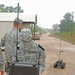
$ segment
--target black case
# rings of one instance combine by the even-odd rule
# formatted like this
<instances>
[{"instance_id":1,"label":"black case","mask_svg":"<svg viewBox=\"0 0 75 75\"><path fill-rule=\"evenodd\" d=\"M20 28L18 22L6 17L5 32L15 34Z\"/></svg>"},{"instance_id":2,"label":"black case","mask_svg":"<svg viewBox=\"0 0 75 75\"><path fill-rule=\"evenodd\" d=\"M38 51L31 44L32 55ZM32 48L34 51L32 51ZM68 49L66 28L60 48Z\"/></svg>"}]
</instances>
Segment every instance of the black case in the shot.
<instances>
[{"instance_id":1,"label":"black case","mask_svg":"<svg viewBox=\"0 0 75 75\"><path fill-rule=\"evenodd\" d=\"M23 63L15 62L10 65L10 70L9 75L39 75L39 66L35 64L29 64Z\"/></svg>"}]
</instances>

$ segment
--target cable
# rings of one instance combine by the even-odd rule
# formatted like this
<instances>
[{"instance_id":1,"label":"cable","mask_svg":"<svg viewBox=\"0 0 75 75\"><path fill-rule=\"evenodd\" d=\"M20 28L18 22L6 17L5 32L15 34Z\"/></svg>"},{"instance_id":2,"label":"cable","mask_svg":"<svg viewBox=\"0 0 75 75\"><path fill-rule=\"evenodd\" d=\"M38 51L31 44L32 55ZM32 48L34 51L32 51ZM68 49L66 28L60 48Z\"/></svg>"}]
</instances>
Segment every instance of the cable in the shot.
<instances>
[{"instance_id":1,"label":"cable","mask_svg":"<svg viewBox=\"0 0 75 75\"><path fill-rule=\"evenodd\" d=\"M58 54L55 49L53 45L53 43L51 43L51 41L47 38L48 41L52 47L58 57Z\"/></svg>"},{"instance_id":2,"label":"cable","mask_svg":"<svg viewBox=\"0 0 75 75\"><path fill-rule=\"evenodd\" d=\"M67 75L71 75L66 71L68 70L64 69Z\"/></svg>"}]
</instances>

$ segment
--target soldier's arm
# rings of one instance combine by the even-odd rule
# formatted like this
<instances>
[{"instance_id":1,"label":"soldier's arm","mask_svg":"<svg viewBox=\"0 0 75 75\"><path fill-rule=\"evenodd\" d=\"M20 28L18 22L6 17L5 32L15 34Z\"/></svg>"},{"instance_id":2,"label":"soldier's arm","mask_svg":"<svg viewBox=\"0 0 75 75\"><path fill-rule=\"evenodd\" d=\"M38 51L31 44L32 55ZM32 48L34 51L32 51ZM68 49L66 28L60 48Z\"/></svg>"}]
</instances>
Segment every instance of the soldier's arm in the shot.
<instances>
[{"instance_id":1,"label":"soldier's arm","mask_svg":"<svg viewBox=\"0 0 75 75\"><path fill-rule=\"evenodd\" d=\"M39 45L39 51L40 49L39 55L40 53L39 59L39 63L40 67L39 65L40 71L41 75L46 69L46 65L45 58L46 60L45 52L44 48L42 46L40 47ZM41 49L41 47L42 47L42 48Z\"/></svg>"},{"instance_id":2,"label":"soldier's arm","mask_svg":"<svg viewBox=\"0 0 75 75\"><path fill-rule=\"evenodd\" d=\"M5 46L5 38L4 36L1 40L0 44L0 48L1 47Z\"/></svg>"}]
</instances>

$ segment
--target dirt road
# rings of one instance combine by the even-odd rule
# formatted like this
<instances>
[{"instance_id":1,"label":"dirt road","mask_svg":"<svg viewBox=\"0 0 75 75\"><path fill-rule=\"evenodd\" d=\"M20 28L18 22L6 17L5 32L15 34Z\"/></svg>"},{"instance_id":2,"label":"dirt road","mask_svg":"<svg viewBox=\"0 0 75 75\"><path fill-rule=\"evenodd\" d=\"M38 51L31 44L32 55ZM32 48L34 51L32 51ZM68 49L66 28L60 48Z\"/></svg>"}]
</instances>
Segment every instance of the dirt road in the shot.
<instances>
[{"instance_id":1,"label":"dirt road","mask_svg":"<svg viewBox=\"0 0 75 75\"><path fill-rule=\"evenodd\" d=\"M53 37L49 37L48 34L45 34L41 36L41 40L39 41L35 41L40 44L45 48L46 58L46 68L47 68L44 74L42 75L75 75L75 45L73 45L69 43L63 41L59 39ZM63 53L61 55L61 59L63 59L63 60L66 64L66 65L65 69L55 68L53 68L54 63L59 59L59 50L63 50Z\"/></svg>"}]
</instances>

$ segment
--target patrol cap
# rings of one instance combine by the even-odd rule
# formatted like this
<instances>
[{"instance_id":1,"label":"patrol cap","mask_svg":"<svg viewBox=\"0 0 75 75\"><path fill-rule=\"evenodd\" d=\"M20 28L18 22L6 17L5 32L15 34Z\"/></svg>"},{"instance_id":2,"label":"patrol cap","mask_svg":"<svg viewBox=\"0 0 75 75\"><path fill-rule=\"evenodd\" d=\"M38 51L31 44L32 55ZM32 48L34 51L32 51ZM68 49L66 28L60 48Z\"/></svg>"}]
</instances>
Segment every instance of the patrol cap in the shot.
<instances>
[{"instance_id":1,"label":"patrol cap","mask_svg":"<svg viewBox=\"0 0 75 75\"><path fill-rule=\"evenodd\" d=\"M23 24L22 23L22 20L18 18L15 18L14 22L19 23Z\"/></svg>"},{"instance_id":2,"label":"patrol cap","mask_svg":"<svg viewBox=\"0 0 75 75\"><path fill-rule=\"evenodd\" d=\"M28 41L31 41L32 39L32 34L30 29L28 28L25 28L21 29L21 31L19 35L19 37L21 41L26 41L24 42Z\"/></svg>"},{"instance_id":3,"label":"patrol cap","mask_svg":"<svg viewBox=\"0 0 75 75\"><path fill-rule=\"evenodd\" d=\"M23 28L21 31L22 34L25 35L29 35L27 36L32 35L31 30L28 28Z\"/></svg>"}]
</instances>

